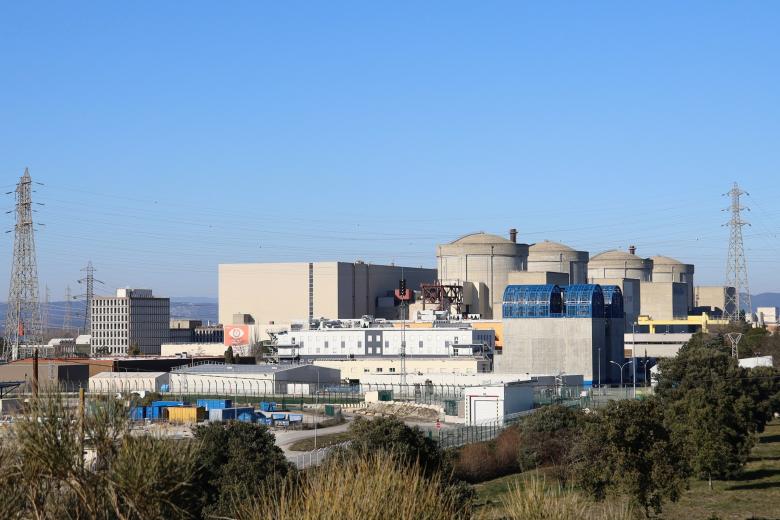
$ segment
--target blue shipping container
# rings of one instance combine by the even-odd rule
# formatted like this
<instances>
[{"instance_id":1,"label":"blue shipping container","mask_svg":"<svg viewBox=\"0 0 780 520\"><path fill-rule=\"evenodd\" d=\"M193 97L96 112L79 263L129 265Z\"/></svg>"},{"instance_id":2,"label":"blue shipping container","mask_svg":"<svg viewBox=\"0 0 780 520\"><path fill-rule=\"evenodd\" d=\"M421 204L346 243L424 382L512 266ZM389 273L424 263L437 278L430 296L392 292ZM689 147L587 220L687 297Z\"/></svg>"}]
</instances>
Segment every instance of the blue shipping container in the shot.
<instances>
[{"instance_id":1,"label":"blue shipping container","mask_svg":"<svg viewBox=\"0 0 780 520\"><path fill-rule=\"evenodd\" d=\"M272 402L261 402L260 405L261 411L270 412L275 411L277 408L277 404Z\"/></svg>"},{"instance_id":2,"label":"blue shipping container","mask_svg":"<svg viewBox=\"0 0 780 520\"><path fill-rule=\"evenodd\" d=\"M259 422L266 425L272 425L273 423L273 419L263 417L259 419Z\"/></svg>"},{"instance_id":3,"label":"blue shipping container","mask_svg":"<svg viewBox=\"0 0 780 520\"><path fill-rule=\"evenodd\" d=\"M197 407L204 407L207 411L213 409L219 409L232 408L232 401L228 399L197 399Z\"/></svg>"},{"instance_id":4,"label":"blue shipping container","mask_svg":"<svg viewBox=\"0 0 780 520\"><path fill-rule=\"evenodd\" d=\"M153 411L153 407L149 406L146 406L145 409L144 414L145 418L150 419L152 419Z\"/></svg>"},{"instance_id":5,"label":"blue shipping container","mask_svg":"<svg viewBox=\"0 0 780 520\"><path fill-rule=\"evenodd\" d=\"M288 417L289 422L293 423L294 422L302 422L303 420L303 416L299 414L290 414Z\"/></svg>"},{"instance_id":6,"label":"blue shipping container","mask_svg":"<svg viewBox=\"0 0 780 520\"><path fill-rule=\"evenodd\" d=\"M130 409L130 416L131 420L138 421L140 421L144 419L144 408L142 407L133 407L131 408Z\"/></svg>"},{"instance_id":7,"label":"blue shipping container","mask_svg":"<svg viewBox=\"0 0 780 520\"><path fill-rule=\"evenodd\" d=\"M155 401L151 403L152 407L167 407L180 406L184 406L184 402L180 401Z\"/></svg>"},{"instance_id":8,"label":"blue shipping container","mask_svg":"<svg viewBox=\"0 0 780 520\"><path fill-rule=\"evenodd\" d=\"M287 414L283 413L272 413L271 416L274 421L282 420L286 420L287 416Z\"/></svg>"}]
</instances>

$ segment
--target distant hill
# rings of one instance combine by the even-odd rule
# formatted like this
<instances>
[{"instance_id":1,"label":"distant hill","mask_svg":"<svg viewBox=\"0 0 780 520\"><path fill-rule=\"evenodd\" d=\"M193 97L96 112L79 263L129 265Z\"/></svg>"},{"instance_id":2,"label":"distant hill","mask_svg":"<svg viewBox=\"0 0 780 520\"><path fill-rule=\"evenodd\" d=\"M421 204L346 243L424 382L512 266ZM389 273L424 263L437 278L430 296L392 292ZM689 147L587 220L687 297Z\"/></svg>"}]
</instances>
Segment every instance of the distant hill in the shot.
<instances>
[{"instance_id":1,"label":"distant hill","mask_svg":"<svg viewBox=\"0 0 780 520\"><path fill-rule=\"evenodd\" d=\"M780 293L760 293L762 294L752 295L751 300L754 312L757 307L780 307Z\"/></svg>"},{"instance_id":2,"label":"distant hill","mask_svg":"<svg viewBox=\"0 0 780 520\"><path fill-rule=\"evenodd\" d=\"M172 319L183 319L202 320L204 324L209 322L213 324L217 322L217 298L194 297L190 298L174 297L171 301L171 307L170 311ZM54 329L63 327L67 307L67 301L49 302L49 326ZM71 306L71 326L76 327L83 326L85 301L72 301ZM0 305L0 328L4 327L7 307L7 303L3 302Z\"/></svg>"}]
</instances>

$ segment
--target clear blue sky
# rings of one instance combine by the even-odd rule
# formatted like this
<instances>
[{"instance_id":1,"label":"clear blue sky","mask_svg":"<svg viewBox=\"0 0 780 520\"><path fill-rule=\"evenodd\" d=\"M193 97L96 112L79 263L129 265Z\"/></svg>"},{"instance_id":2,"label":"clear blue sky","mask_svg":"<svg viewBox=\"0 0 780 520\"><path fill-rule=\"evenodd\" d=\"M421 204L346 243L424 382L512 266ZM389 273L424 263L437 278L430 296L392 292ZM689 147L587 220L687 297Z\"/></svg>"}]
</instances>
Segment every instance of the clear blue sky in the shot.
<instances>
[{"instance_id":1,"label":"clear blue sky","mask_svg":"<svg viewBox=\"0 0 780 520\"><path fill-rule=\"evenodd\" d=\"M29 165L34 179L45 183L34 196L44 204L35 217L46 225L37 235L40 279L58 300L81 274L78 269L91 259L108 285L150 287L168 296L216 296L218 262L360 260L434 266L435 244L478 229L502 234L516 226L523 242L554 239L591 252L637 244L641 255L667 254L696 264L697 283L722 283L727 241L724 193L735 179L750 192L746 243L753 292L780 291L777 273L780 151L780 5L776 2L139 2L24 2L4 2L0 8L0 174L6 192ZM10 271L12 235L0 241L0 294L4 297Z\"/></svg>"}]
</instances>

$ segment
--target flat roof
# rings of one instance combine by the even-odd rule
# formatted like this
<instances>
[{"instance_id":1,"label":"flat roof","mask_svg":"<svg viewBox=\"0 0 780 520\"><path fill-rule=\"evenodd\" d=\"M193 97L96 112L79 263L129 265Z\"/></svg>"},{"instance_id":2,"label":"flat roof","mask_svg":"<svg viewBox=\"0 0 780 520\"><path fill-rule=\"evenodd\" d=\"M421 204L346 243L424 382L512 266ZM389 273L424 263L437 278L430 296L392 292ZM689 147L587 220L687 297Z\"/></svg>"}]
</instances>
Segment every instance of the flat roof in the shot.
<instances>
[{"instance_id":1,"label":"flat roof","mask_svg":"<svg viewBox=\"0 0 780 520\"><path fill-rule=\"evenodd\" d=\"M312 364L302 364L288 365L266 364L254 365L214 363L199 364L201 365L177 367L173 369L174 372L181 373L232 373L255 374L266 374L282 372L299 368L310 367L315 367L327 370L338 370Z\"/></svg>"}]
</instances>

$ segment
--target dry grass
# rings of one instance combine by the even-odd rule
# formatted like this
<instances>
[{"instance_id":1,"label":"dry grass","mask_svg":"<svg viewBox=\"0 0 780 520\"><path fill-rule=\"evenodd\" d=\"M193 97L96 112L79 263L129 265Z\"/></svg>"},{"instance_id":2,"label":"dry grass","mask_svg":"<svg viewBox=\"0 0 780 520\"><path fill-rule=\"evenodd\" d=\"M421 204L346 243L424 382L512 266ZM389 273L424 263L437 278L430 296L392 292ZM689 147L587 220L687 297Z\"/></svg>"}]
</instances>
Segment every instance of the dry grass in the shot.
<instances>
[{"instance_id":1,"label":"dry grass","mask_svg":"<svg viewBox=\"0 0 780 520\"><path fill-rule=\"evenodd\" d=\"M503 513L502 517L511 520L632 520L637 518L636 512L624 502L610 502L602 504L594 504L569 488L565 488L558 485L549 487L543 478L535 477L530 477L521 482L516 482L510 486L508 491L502 498Z\"/></svg>"},{"instance_id":2,"label":"dry grass","mask_svg":"<svg viewBox=\"0 0 780 520\"><path fill-rule=\"evenodd\" d=\"M468 511L463 509L456 497L446 492L440 477L425 478L418 467L407 464L392 455L382 452L378 452L362 458L350 458L334 461L314 470L299 483L288 481L278 488L261 492L254 502L240 505L238 509L237 520L271 519L276 520L444 520L468 517Z\"/></svg>"}]
</instances>

